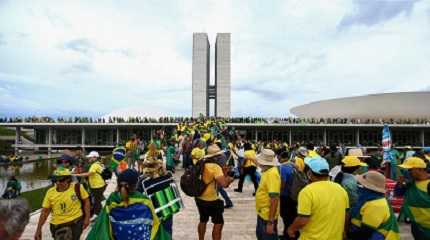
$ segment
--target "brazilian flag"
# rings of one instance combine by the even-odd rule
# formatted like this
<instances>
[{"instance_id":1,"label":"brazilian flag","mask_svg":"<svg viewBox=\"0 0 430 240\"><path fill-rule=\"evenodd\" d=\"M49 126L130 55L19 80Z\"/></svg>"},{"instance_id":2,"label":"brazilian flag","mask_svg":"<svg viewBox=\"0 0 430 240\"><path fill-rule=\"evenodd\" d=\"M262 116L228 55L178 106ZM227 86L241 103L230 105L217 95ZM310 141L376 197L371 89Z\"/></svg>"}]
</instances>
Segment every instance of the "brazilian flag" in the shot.
<instances>
[{"instance_id":1,"label":"brazilian flag","mask_svg":"<svg viewBox=\"0 0 430 240\"><path fill-rule=\"evenodd\" d=\"M115 192L110 195L102 212L101 212L87 237L87 240L104 240L125 239L148 240L171 240L172 238L169 233L166 232L160 223L160 221L156 214L151 200L139 192L131 192L129 195L129 203L127 204L122 200L121 195L117 192Z\"/></svg>"}]
</instances>

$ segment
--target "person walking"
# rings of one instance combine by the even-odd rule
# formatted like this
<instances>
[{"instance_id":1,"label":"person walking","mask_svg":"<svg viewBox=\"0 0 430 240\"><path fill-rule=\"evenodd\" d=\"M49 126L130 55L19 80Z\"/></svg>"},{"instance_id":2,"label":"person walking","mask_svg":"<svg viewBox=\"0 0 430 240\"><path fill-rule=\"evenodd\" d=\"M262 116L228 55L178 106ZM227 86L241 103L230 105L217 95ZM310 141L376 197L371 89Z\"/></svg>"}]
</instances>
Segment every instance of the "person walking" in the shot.
<instances>
[{"instance_id":1,"label":"person walking","mask_svg":"<svg viewBox=\"0 0 430 240\"><path fill-rule=\"evenodd\" d=\"M56 240L64 239L79 240L83 230L89 226L90 222L90 206L89 195L82 185L77 185L76 183L72 183L70 170L63 168L58 168L53 174L55 185L48 190L44 198L42 205L42 209L35 234L35 240L42 240L42 228L48 217L51 214L50 230L53 238Z\"/></svg>"},{"instance_id":2,"label":"person walking","mask_svg":"<svg viewBox=\"0 0 430 240\"><path fill-rule=\"evenodd\" d=\"M198 209L200 220L198 226L198 232L199 240L204 240L207 223L210 217L213 223L212 238L214 240L221 240L222 236L222 231L224 223L223 213L224 211L224 205L223 201L219 199L217 192L217 185L226 188L235 180L229 176L225 176L221 167L216 161L215 157L224 153L217 145L213 144L208 147L208 154L203 158L209 162L204 164L203 174L202 178L205 183L208 184L205 190L201 196L194 198Z\"/></svg>"},{"instance_id":3,"label":"person walking","mask_svg":"<svg viewBox=\"0 0 430 240\"><path fill-rule=\"evenodd\" d=\"M407 170L407 174L411 178L409 182L401 181L397 193L401 195L404 194L404 202L401 211L401 216L411 220L411 232L415 239L430 239L430 175L427 171L427 165L423 159L416 157L412 157L405 160L403 164L399 165L400 168Z\"/></svg>"},{"instance_id":4,"label":"person walking","mask_svg":"<svg viewBox=\"0 0 430 240\"><path fill-rule=\"evenodd\" d=\"M349 207L349 202L347 193L339 184L331 182L328 180L329 166L326 160L319 156L305 158L305 163L307 167L306 173L311 183L301 190L298 197L298 205L297 216L292 224L288 229L288 235L294 238L299 230L300 232L300 239L337 240L342 240L344 235L344 231L346 216L346 212Z\"/></svg>"},{"instance_id":5,"label":"person walking","mask_svg":"<svg viewBox=\"0 0 430 240\"><path fill-rule=\"evenodd\" d=\"M92 195L94 202L93 211L94 214L91 220L93 221L97 217L100 212L102 208L101 202L105 199L103 194L106 188L106 184L101 174L102 174L104 168L99 160L100 157L98 151L92 151L86 156L89 160L90 164L91 164L89 170L85 173L75 174L72 176L81 177L88 177L88 179L90 190L90 194Z\"/></svg>"},{"instance_id":6,"label":"person walking","mask_svg":"<svg viewBox=\"0 0 430 240\"><path fill-rule=\"evenodd\" d=\"M358 189L358 200L355 205L353 205L350 211L351 222L349 231L348 232L348 239L353 240L375 240L379 239L396 240L400 240L399 229L395 215L385 196L386 189L385 176L379 172L371 171L358 176L357 175L357 180L360 185Z\"/></svg>"},{"instance_id":7,"label":"person walking","mask_svg":"<svg viewBox=\"0 0 430 240\"><path fill-rule=\"evenodd\" d=\"M233 190L236 192L242 192L244 181L246 176L248 175L250 176L254 186L254 191L253 195L255 195L255 193L258 187L256 172L257 167L256 166L256 154L255 150L252 149L252 145L248 142L247 141L244 145L244 159L243 164L240 169L241 169L241 173L238 184L238 188Z\"/></svg>"},{"instance_id":8,"label":"person walking","mask_svg":"<svg viewBox=\"0 0 430 240\"><path fill-rule=\"evenodd\" d=\"M349 199L350 207L354 206L358 198L358 186L356 178L354 174L357 170L363 166L367 166L367 164L362 162L355 156L346 156L342 159L341 166L341 171L335 176L334 182L338 183L345 189L348 194Z\"/></svg>"},{"instance_id":9,"label":"person walking","mask_svg":"<svg viewBox=\"0 0 430 240\"><path fill-rule=\"evenodd\" d=\"M256 160L259 166L262 170L261 179L255 196L257 216L256 234L257 240L267 240L278 239L277 230L277 222L280 211L280 203L279 203L281 184L281 180L278 168L279 163L278 162L273 151L269 149L263 149L259 155L257 155Z\"/></svg>"},{"instance_id":10,"label":"person walking","mask_svg":"<svg viewBox=\"0 0 430 240\"><path fill-rule=\"evenodd\" d=\"M110 194L102 211L99 217L93 226L86 239L89 240L103 240L126 239L142 239L147 240L151 239L166 240L171 240L171 235L165 231L157 216L152 201L145 195L136 191L139 175L137 171L133 169L127 169L118 175L117 183L117 190Z\"/></svg>"}]
</instances>

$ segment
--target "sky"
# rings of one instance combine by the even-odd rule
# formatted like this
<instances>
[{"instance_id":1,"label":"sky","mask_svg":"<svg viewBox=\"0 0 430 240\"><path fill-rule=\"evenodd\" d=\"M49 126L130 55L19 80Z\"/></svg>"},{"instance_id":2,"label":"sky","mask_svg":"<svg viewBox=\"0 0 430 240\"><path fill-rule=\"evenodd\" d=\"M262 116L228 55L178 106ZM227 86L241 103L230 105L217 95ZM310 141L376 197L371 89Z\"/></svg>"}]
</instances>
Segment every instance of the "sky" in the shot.
<instances>
[{"instance_id":1,"label":"sky","mask_svg":"<svg viewBox=\"0 0 430 240\"><path fill-rule=\"evenodd\" d=\"M111 114L191 116L192 32L207 32L213 48L217 32L231 32L231 48L232 116L289 117L289 108L319 100L386 92L430 90L430 0L296 0L268 1L192 0L182 1L134 0L48 1L0 0L0 116L32 115L67 116L81 115L96 116ZM210 73L214 78L213 65Z\"/></svg>"}]
</instances>

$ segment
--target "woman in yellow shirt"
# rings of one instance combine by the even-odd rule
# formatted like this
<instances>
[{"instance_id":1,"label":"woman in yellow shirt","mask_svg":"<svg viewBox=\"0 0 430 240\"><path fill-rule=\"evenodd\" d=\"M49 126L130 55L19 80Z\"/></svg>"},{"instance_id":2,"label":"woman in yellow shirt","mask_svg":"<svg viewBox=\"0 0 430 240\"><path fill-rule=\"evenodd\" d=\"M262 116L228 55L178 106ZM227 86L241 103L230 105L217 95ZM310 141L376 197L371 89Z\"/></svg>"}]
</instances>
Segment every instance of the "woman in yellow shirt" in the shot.
<instances>
[{"instance_id":1,"label":"woman in yellow shirt","mask_svg":"<svg viewBox=\"0 0 430 240\"><path fill-rule=\"evenodd\" d=\"M239 179L238 188L233 190L236 192L242 192L244 180L246 176L246 175L250 175L252 182L253 182L255 191L254 191L253 195L255 195L256 190L257 192L258 185L256 173L256 154L255 150L253 150L251 143L247 142L244 145L244 159L243 164L241 167L241 174Z\"/></svg>"}]
</instances>

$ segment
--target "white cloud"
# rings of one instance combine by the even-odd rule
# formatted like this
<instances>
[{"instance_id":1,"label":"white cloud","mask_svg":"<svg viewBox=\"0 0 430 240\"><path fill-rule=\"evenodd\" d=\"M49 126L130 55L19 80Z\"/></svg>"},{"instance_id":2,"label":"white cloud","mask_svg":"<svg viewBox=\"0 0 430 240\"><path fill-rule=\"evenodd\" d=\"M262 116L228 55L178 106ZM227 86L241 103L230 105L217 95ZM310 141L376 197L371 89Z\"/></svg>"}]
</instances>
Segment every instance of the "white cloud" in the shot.
<instances>
[{"instance_id":1,"label":"white cloud","mask_svg":"<svg viewBox=\"0 0 430 240\"><path fill-rule=\"evenodd\" d=\"M130 3L85 1L34 1L30 3L10 1L0 8L0 75L3 81L15 81L30 100L12 103L16 108L29 109L36 105L43 111L48 112L52 109L108 113L120 108L157 114L189 115L191 111L191 56L193 32L209 32L211 46L215 47L215 36L217 32L232 32L232 105L233 115L251 115L286 116L290 107L321 99L382 92L420 90L428 86L427 74L429 67L430 50L427 46L430 39L429 1L420 1L405 10L384 5L388 10L409 14L391 14L389 18L372 19L372 24L360 24L359 20L367 23L366 19L358 18L347 25L341 25L342 21L356 13L356 1L330 0L292 0L269 3L254 0L244 1L151 1L147 0ZM23 86L39 86L35 92ZM361 8L360 16L366 16L366 8ZM212 52L212 65L215 59Z\"/></svg>"}]
</instances>

